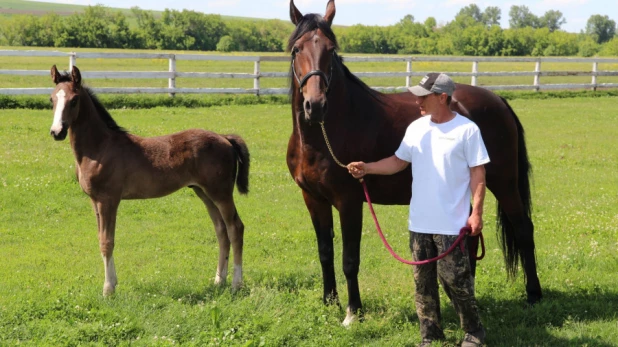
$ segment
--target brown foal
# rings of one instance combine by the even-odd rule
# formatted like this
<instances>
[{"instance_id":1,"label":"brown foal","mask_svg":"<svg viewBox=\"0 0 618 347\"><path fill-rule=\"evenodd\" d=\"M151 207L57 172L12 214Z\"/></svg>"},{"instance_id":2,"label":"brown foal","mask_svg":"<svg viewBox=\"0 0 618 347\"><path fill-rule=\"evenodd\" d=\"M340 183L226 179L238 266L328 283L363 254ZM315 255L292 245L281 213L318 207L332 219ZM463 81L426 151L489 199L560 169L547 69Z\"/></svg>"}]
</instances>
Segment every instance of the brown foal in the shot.
<instances>
[{"instance_id":1,"label":"brown foal","mask_svg":"<svg viewBox=\"0 0 618 347\"><path fill-rule=\"evenodd\" d=\"M76 173L81 188L91 198L98 225L98 237L105 270L104 295L114 294L117 280L113 257L116 217L119 204L122 199L142 199L162 197L185 187L191 187L206 206L215 228L219 245L219 257L215 280L216 285L224 283L227 277L228 261L231 244L234 255L234 272L232 286L234 290L242 285L242 258L244 226L235 207L233 193L235 182L241 195L248 193L249 153L245 142L237 135L220 135L206 130L192 129L169 135L147 138L137 137L118 126L90 89L82 85L80 71L74 65L70 73L59 73L55 65L51 69L51 76L56 86L51 95L54 113L54 118L50 131L55 140L64 140L68 133L75 158Z\"/></svg>"}]
</instances>

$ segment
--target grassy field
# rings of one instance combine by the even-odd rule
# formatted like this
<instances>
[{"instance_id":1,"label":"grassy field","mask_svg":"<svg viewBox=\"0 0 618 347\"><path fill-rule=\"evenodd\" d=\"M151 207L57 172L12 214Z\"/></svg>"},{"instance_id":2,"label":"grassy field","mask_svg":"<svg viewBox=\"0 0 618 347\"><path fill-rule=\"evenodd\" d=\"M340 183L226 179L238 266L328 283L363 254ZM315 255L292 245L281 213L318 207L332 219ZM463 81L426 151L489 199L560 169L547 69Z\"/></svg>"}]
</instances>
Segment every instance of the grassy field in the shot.
<instances>
[{"instance_id":1,"label":"grassy field","mask_svg":"<svg viewBox=\"0 0 618 347\"><path fill-rule=\"evenodd\" d=\"M103 269L96 234L96 223L90 204L76 182L72 154L68 141L55 142L48 136L52 111L2 110L0 126L0 250L3 260L0 270L0 345L38 346L113 345L162 346L177 344L201 346L414 346L420 339L412 295L412 269L395 261L383 247L370 218L364 221L360 284L367 320L346 330L340 324L346 314L340 308L321 304L322 285L315 236L299 190L286 170L285 153L291 124L289 104L200 108L158 108L147 110L112 110L117 122L135 134L153 136L197 126L223 133L238 133L246 139L252 155L249 196L237 196L239 213L245 223L245 286L237 293L213 285L218 249L213 228L201 202L187 189L161 199L122 202L119 212L116 239L115 259L120 283L114 298L102 298ZM486 228L487 254L477 274L477 295L490 346L614 346L618 344L618 290L616 286L618 234L618 146L614 98L547 100L515 100L511 102L525 127L534 174L533 198L539 274L546 299L532 308L526 307L522 274L513 282L508 282L493 228ZM407 206L376 206L377 214L391 244L402 256L407 254ZM463 336L454 312L443 295L442 306L449 347L457 344ZM348 302L341 266L341 236L336 225L336 265L341 301ZM494 225L493 198L487 198L486 225Z\"/></svg>"},{"instance_id":2,"label":"grassy field","mask_svg":"<svg viewBox=\"0 0 618 347\"><path fill-rule=\"evenodd\" d=\"M76 64L82 72L95 71L168 71L168 59L92 59L78 58ZM253 73L254 67L252 62L198 61L177 61L177 70L183 72L206 72ZM0 57L0 65L6 69L25 70L48 70L54 63L61 69L68 69L69 58L49 57ZM225 79L179 78L176 83L177 87L244 88L253 88L253 79ZM90 86L97 87L168 87L168 79L87 79ZM30 88L52 86L48 76L32 76L4 75L0 81L0 88ZM352 72L406 72L406 64L399 62L392 63L374 62L353 62L346 64ZM417 62L413 64L413 71L470 72L472 64L468 62ZM478 72L517 71L534 71L535 63L520 63L480 62ZM490 76L477 78L478 85L496 85L533 84L533 76ZM542 71L592 71L592 66L588 63L543 63ZM570 76L568 77L541 77L541 84L578 83L590 83L591 78L584 76ZM405 86L405 77L394 78L363 78L370 86ZM37 48L37 50L56 50L64 52L146 52L151 53L155 51L140 50L105 49ZM263 72L289 72L289 62L262 62L259 69ZM261 88L284 88L289 86L287 78L261 78L260 82ZM252 56L261 55L271 55L286 56L286 53L267 53L241 52L228 54ZM598 76L597 83L618 83L618 77L606 76ZM614 71L618 70L618 64L602 63L598 66L599 71L605 70ZM222 54L217 52L157 51L159 53ZM470 77L454 77L457 82L470 83ZM342 53L343 56L372 56L365 54L359 55ZM30 48L0 47L9 50Z\"/></svg>"}]
</instances>

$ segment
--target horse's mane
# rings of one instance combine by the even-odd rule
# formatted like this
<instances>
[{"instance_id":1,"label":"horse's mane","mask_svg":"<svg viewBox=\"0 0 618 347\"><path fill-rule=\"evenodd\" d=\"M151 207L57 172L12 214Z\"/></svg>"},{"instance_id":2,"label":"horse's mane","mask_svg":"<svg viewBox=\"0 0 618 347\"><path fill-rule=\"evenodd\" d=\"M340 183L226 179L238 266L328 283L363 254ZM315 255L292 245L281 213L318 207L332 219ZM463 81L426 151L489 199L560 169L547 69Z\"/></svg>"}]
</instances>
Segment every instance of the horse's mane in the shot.
<instances>
[{"instance_id":1,"label":"horse's mane","mask_svg":"<svg viewBox=\"0 0 618 347\"><path fill-rule=\"evenodd\" d=\"M288 42L287 48L287 52L291 52L295 42L307 33L318 29L334 44L335 49L339 49L337 39L331 27L320 14L311 13L305 15L297 25ZM343 63L343 59L335 52L333 62L336 68L342 71L343 75L351 82L359 87L375 99L381 101L381 93L373 89L352 73ZM293 77L294 79L292 68L290 67L289 77L290 85L289 95L291 99L294 88L293 87Z\"/></svg>"},{"instance_id":2,"label":"horse's mane","mask_svg":"<svg viewBox=\"0 0 618 347\"><path fill-rule=\"evenodd\" d=\"M117 124L110 114L104 107L92 89L83 85L82 87L88 94L92 102L100 117L109 129L119 132L123 133L127 133L128 131L122 127Z\"/></svg>"}]
</instances>

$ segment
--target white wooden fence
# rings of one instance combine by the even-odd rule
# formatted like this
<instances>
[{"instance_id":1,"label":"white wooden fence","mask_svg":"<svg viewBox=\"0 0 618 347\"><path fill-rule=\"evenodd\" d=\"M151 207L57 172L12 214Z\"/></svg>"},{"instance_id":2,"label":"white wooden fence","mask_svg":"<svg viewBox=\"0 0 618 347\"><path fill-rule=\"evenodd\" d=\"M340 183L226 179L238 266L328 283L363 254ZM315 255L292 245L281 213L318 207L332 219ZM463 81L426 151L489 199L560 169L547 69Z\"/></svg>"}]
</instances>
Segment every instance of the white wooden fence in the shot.
<instances>
[{"instance_id":1,"label":"white wooden fence","mask_svg":"<svg viewBox=\"0 0 618 347\"><path fill-rule=\"evenodd\" d=\"M45 51L0 50L0 56L39 57L68 57L68 69L75 65L77 59L166 59L170 62L168 71L86 71L81 73L85 79L100 78L156 78L168 80L168 88L131 87L119 88L93 88L96 93L167 93L171 95L182 93L235 94L253 94L257 95L274 94L286 94L289 88L260 88L260 78L281 78L288 77L288 72L260 72L260 62L289 62L291 58L283 56L230 56L218 55L150 53L101 53ZM360 77L405 77L405 85L392 87L372 87L381 91L405 91L411 84L412 77L425 75L427 71L413 71L413 62L470 62L472 66L471 72L448 72L451 77L471 77L470 84L477 85L477 78L484 76L533 76L532 84L522 85L484 85L480 87L492 90L524 90L579 89L616 88L618 83L597 83L597 76L618 76L618 71L597 70L600 63L618 63L618 59L600 58L526 58L510 57L506 58L490 57L343 57L345 62L399 62L406 63L406 71L398 72L358 72L354 74ZM180 72L176 70L176 62L184 60L221 61L254 62L254 73L196 72ZM180 78L220 78L253 79L253 88L176 88L176 79ZM485 62L526 62L535 63L535 71L478 72L479 63ZM591 71L541 71L542 64L550 62L573 63L591 63ZM541 84L541 76L590 76L590 83ZM0 94L22 95L27 94L49 94L53 88L0 88ZM0 75L48 75L50 70L14 70L0 69Z\"/></svg>"}]
</instances>

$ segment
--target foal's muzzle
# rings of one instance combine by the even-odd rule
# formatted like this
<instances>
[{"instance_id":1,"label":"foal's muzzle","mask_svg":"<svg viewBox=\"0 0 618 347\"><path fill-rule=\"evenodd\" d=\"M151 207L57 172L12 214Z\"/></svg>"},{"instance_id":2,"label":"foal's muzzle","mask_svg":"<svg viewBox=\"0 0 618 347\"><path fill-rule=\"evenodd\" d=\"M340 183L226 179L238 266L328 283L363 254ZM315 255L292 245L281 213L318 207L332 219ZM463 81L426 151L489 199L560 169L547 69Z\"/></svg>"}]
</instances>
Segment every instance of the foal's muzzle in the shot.
<instances>
[{"instance_id":1,"label":"foal's muzzle","mask_svg":"<svg viewBox=\"0 0 618 347\"><path fill-rule=\"evenodd\" d=\"M59 141L63 140L66 138L68 131L68 127L66 123L64 122L63 121L61 130L59 132L53 131L55 130L50 130L50 135L52 135L54 139L54 140Z\"/></svg>"}]
</instances>

